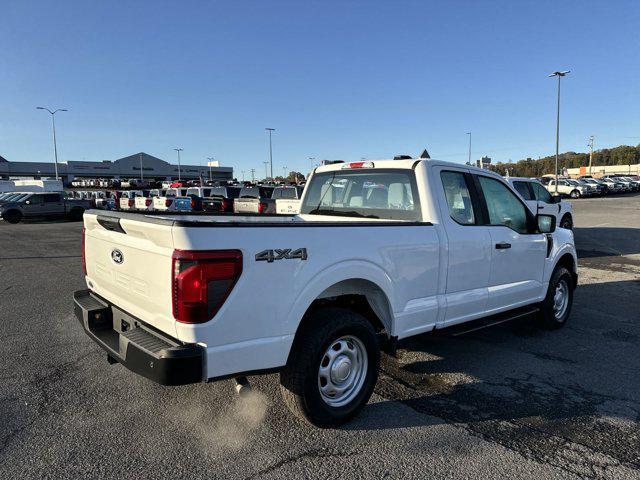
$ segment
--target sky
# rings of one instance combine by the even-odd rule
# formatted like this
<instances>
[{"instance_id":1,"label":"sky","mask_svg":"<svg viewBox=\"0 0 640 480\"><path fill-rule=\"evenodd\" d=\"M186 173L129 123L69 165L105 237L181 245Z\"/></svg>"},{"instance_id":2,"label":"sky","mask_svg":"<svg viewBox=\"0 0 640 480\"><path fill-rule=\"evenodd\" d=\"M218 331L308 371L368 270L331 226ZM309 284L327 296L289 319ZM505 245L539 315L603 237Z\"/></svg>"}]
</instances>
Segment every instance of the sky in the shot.
<instances>
[{"instance_id":1,"label":"sky","mask_svg":"<svg viewBox=\"0 0 640 480\"><path fill-rule=\"evenodd\" d=\"M182 163L204 164L210 156L239 173L254 168L259 176L269 155L266 127L273 127L274 175L286 170L309 171L314 158L351 160L389 158L400 153L416 156L426 147L433 158L459 162L467 161L468 132L472 132L472 157L491 156L494 162L549 155L555 152L556 80L546 76L556 70L572 70L562 81L560 151L586 151L589 134L595 136L595 149L640 142L640 2L636 1L338 1L92 1L3 1L0 35L0 155L15 161L45 161L53 159L50 116L36 106L70 109L56 114L59 160L111 160L142 151L175 163L175 147L182 147Z\"/></svg>"}]
</instances>

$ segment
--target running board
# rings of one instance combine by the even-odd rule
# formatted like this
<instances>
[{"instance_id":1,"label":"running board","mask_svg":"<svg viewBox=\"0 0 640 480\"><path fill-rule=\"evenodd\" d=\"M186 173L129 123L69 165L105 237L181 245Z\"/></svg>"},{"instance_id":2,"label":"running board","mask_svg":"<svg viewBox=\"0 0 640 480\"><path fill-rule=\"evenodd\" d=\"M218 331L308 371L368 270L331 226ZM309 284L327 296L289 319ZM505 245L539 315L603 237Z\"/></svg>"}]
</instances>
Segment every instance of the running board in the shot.
<instances>
[{"instance_id":1,"label":"running board","mask_svg":"<svg viewBox=\"0 0 640 480\"><path fill-rule=\"evenodd\" d=\"M491 327L536 313L540 311L540 307L526 307L480 319L441 329L440 332L456 337L487 328Z\"/></svg>"}]
</instances>

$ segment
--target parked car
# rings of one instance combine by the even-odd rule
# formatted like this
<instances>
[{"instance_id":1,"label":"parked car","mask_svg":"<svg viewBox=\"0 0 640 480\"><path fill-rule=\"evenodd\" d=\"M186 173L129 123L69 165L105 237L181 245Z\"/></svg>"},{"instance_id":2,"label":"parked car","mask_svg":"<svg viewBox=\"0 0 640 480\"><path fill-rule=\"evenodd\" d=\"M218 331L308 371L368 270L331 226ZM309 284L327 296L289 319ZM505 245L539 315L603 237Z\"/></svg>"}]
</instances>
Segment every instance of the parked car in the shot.
<instances>
[{"instance_id":1,"label":"parked car","mask_svg":"<svg viewBox=\"0 0 640 480\"><path fill-rule=\"evenodd\" d=\"M175 198L180 197L185 197L187 188L170 188L166 190L164 196L158 196L153 199L153 209L157 211L172 211L176 210Z\"/></svg>"},{"instance_id":2,"label":"parked car","mask_svg":"<svg viewBox=\"0 0 640 480\"><path fill-rule=\"evenodd\" d=\"M610 192L617 193L622 193L628 190L628 189L623 183L618 181L613 178L609 177L603 177L599 180L606 184Z\"/></svg>"},{"instance_id":3,"label":"parked car","mask_svg":"<svg viewBox=\"0 0 640 480\"><path fill-rule=\"evenodd\" d=\"M545 186L547 190L553 194L557 192L559 195L568 196L575 199L595 193L595 189L589 189L587 186L581 185L571 179L565 178L559 178L557 188L555 179L550 179L548 183Z\"/></svg>"},{"instance_id":4,"label":"parked car","mask_svg":"<svg viewBox=\"0 0 640 480\"><path fill-rule=\"evenodd\" d=\"M578 180L586 183L595 187L598 191L600 195L608 195L610 192L609 186L605 183L600 180L585 176L578 179Z\"/></svg>"},{"instance_id":5,"label":"parked car","mask_svg":"<svg viewBox=\"0 0 640 480\"><path fill-rule=\"evenodd\" d=\"M119 209L124 211L129 210L135 210L135 197L146 197L149 193L142 190L128 190L120 192L119 205Z\"/></svg>"},{"instance_id":6,"label":"parked car","mask_svg":"<svg viewBox=\"0 0 640 480\"><path fill-rule=\"evenodd\" d=\"M213 212L228 213L233 211L234 200L239 197L241 189L239 186L218 186L216 187L212 187L209 196L203 198L203 210L209 212Z\"/></svg>"},{"instance_id":7,"label":"parked car","mask_svg":"<svg viewBox=\"0 0 640 480\"><path fill-rule=\"evenodd\" d=\"M258 185L259 186L247 186L242 188L238 198L234 199L234 212L239 213L266 213L270 206L274 206L275 202L271 198L274 188L275 187ZM275 208L273 208L273 213L275 212Z\"/></svg>"},{"instance_id":8,"label":"parked car","mask_svg":"<svg viewBox=\"0 0 640 480\"><path fill-rule=\"evenodd\" d=\"M164 196L167 190L153 189L149 191L148 196L139 196L134 199L134 207L136 211L151 211L154 209L153 202L154 198Z\"/></svg>"},{"instance_id":9,"label":"parked car","mask_svg":"<svg viewBox=\"0 0 640 480\"><path fill-rule=\"evenodd\" d=\"M41 218L64 217L74 220L80 220L85 210L93 208L95 205L93 201L89 200L80 200L67 198L64 192L53 192L35 193L33 192L26 195L16 197L5 203L0 204L0 217L8 223L18 223L24 218Z\"/></svg>"},{"instance_id":10,"label":"parked car","mask_svg":"<svg viewBox=\"0 0 640 480\"><path fill-rule=\"evenodd\" d=\"M298 213L304 188L296 185L287 185L285 186L276 187L273 192L271 197L274 201L274 213L281 214L294 214Z\"/></svg>"},{"instance_id":11,"label":"parked car","mask_svg":"<svg viewBox=\"0 0 640 480\"><path fill-rule=\"evenodd\" d=\"M542 213L555 216L557 225L568 230L573 228L573 214L571 202L561 200L561 196L552 196L548 190L536 179L513 177L506 179L521 196L534 214Z\"/></svg>"},{"instance_id":12,"label":"parked car","mask_svg":"<svg viewBox=\"0 0 640 480\"><path fill-rule=\"evenodd\" d=\"M631 191L636 191L640 190L640 181L639 181L627 176L615 175L617 176L613 177L615 179L622 182L626 185L628 186Z\"/></svg>"},{"instance_id":13,"label":"parked car","mask_svg":"<svg viewBox=\"0 0 640 480\"><path fill-rule=\"evenodd\" d=\"M336 427L358 414L371 396L378 376L381 348L391 352L399 339L453 326L462 331L525 316L550 330L564 326L570 314L577 277L577 259L572 232L555 226L555 216L533 213L508 183L492 172L453 163L413 160L357 162L317 167L302 197L301 214L293 216L208 215L199 217L138 215L124 212L93 211L85 215L83 263L87 288L74 293L74 311L85 333L107 352L108 359L163 385L207 382L234 376L246 386L246 372L278 372L285 403L298 416L320 427ZM109 372L110 383L119 378ZM386 188L365 188L372 184Z\"/></svg>"}]
</instances>

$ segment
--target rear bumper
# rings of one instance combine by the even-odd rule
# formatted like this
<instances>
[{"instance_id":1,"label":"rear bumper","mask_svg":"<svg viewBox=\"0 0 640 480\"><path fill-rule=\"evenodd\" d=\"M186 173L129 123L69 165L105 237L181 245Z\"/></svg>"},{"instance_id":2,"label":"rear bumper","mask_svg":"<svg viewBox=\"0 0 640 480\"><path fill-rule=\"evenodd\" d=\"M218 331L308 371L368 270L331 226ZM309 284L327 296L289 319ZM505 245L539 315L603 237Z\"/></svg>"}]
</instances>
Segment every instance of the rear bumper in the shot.
<instances>
[{"instance_id":1,"label":"rear bumper","mask_svg":"<svg viewBox=\"0 0 640 480\"><path fill-rule=\"evenodd\" d=\"M204 381L204 348L196 344L185 345L160 334L88 290L74 291L74 313L89 337L105 350L110 358L120 363L130 370L162 385L182 385Z\"/></svg>"}]
</instances>

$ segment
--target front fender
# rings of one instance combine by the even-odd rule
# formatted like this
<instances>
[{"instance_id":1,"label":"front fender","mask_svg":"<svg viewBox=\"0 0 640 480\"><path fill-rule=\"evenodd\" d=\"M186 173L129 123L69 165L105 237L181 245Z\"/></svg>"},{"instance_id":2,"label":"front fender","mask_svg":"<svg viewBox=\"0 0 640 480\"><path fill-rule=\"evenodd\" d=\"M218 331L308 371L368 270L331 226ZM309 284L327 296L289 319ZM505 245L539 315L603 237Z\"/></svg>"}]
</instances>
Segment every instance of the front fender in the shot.
<instances>
[{"instance_id":1,"label":"front fender","mask_svg":"<svg viewBox=\"0 0 640 480\"><path fill-rule=\"evenodd\" d=\"M558 228L552 235L553 243L553 247L547 260L544 277L544 282L548 283L558 262L564 255L569 254L571 255L577 272L578 262L576 249L575 248L574 235L572 230Z\"/></svg>"}]
</instances>

